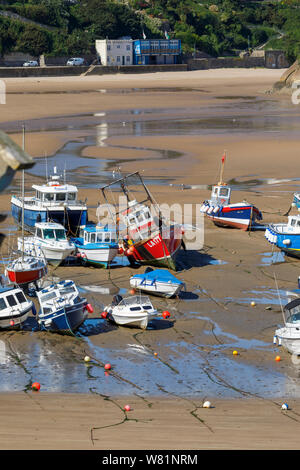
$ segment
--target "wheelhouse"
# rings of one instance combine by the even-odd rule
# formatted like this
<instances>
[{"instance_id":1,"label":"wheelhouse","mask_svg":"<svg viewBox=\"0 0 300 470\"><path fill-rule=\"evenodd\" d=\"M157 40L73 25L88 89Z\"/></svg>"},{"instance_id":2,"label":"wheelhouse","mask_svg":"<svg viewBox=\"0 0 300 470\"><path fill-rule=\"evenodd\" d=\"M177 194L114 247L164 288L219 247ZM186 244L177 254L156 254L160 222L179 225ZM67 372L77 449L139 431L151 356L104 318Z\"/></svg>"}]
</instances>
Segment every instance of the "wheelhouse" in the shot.
<instances>
[{"instance_id":1,"label":"wheelhouse","mask_svg":"<svg viewBox=\"0 0 300 470\"><path fill-rule=\"evenodd\" d=\"M67 240L65 228L59 224L36 224L36 231L35 235L39 238L44 240L57 241Z\"/></svg>"},{"instance_id":2,"label":"wheelhouse","mask_svg":"<svg viewBox=\"0 0 300 470\"><path fill-rule=\"evenodd\" d=\"M230 202L231 188L224 184L220 185L216 185L212 187L211 197L211 201L213 204L220 205L228 205Z\"/></svg>"}]
</instances>

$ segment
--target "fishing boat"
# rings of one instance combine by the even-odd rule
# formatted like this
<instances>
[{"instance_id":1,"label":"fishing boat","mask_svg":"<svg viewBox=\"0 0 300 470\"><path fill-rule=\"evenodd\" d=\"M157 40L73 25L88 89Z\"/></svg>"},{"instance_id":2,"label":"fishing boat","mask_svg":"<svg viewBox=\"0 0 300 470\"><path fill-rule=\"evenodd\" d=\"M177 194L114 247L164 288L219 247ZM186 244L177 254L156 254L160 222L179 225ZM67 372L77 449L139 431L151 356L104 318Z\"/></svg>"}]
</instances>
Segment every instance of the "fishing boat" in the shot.
<instances>
[{"instance_id":1,"label":"fishing boat","mask_svg":"<svg viewBox=\"0 0 300 470\"><path fill-rule=\"evenodd\" d=\"M128 326L146 329L150 321L159 315L157 310L153 306L148 296L133 296L125 298L119 295L115 295L113 298L112 304L106 307L104 311L107 315L106 318L121 326Z\"/></svg>"},{"instance_id":2,"label":"fishing boat","mask_svg":"<svg viewBox=\"0 0 300 470\"><path fill-rule=\"evenodd\" d=\"M137 274L133 275L130 279L130 286L140 291L151 293L151 294L165 297L170 298L174 296L178 296L179 294L186 286L184 282L179 280L171 273L165 269L156 269L154 270L148 267L143 274Z\"/></svg>"},{"instance_id":3,"label":"fishing boat","mask_svg":"<svg viewBox=\"0 0 300 470\"><path fill-rule=\"evenodd\" d=\"M3 329L19 327L24 324L27 319L29 315L30 311L34 311L34 305L32 301L27 300L21 288L17 287L1 286L0 289L0 328Z\"/></svg>"},{"instance_id":4,"label":"fishing boat","mask_svg":"<svg viewBox=\"0 0 300 470\"><path fill-rule=\"evenodd\" d=\"M293 206L298 208L299 211L300 207L300 192L297 192L293 194L293 200L292 204Z\"/></svg>"},{"instance_id":5,"label":"fishing boat","mask_svg":"<svg viewBox=\"0 0 300 470\"><path fill-rule=\"evenodd\" d=\"M282 251L291 256L295 257L300 258L300 215L299 214L288 216L288 220L287 223L269 224L265 232L265 237L268 242L278 247Z\"/></svg>"},{"instance_id":6,"label":"fishing boat","mask_svg":"<svg viewBox=\"0 0 300 470\"><path fill-rule=\"evenodd\" d=\"M22 248L26 254L42 259L46 259L49 264L56 266L60 264L70 255L75 251L75 245L67 239L66 230L61 224L50 222L46 222L42 223L36 223L36 227L35 236L23 237L18 237L18 249L22 252Z\"/></svg>"},{"instance_id":7,"label":"fishing boat","mask_svg":"<svg viewBox=\"0 0 300 470\"><path fill-rule=\"evenodd\" d=\"M300 355L300 298L297 298L288 303L284 308L284 326L280 328L276 329L273 342L283 346L292 354Z\"/></svg>"},{"instance_id":8,"label":"fishing boat","mask_svg":"<svg viewBox=\"0 0 300 470\"><path fill-rule=\"evenodd\" d=\"M225 152L222 157L221 175L218 184L212 187L211 196L209 200L205 200L200 208L200 212L204 213L208 218L212 220L215 225L223 227L231 227L240 229L245 231L255 227L255 224L263 218L259 209L252 204L245 201L238 203L230 204L231 192L231 188L227 184L223 182L223 178L224 166L226 158Z\"/></svg>"},{"instance_id":9,"label":"fishing boat","mask_svg":"<svg viewBox=\"0 0 300 470\"><path fill-rule=\"evenodd\" d=\"M80 259L83 265L91 264L92 265L107 268L118 253L119 247L117 240L116 230L107 226L87 225L81 232L80 237L75 238L71 238L71 240L74 244L76 249L77 255Z\"/></svg>"},{"instance_id":10,"label":"fishing boat","mask_svg":"<svg viewBox=\"0 0 300 470\"><path fill-rule=\"evenodd\" d=\"M76 284L71 280L64 280L52 284L49 286L37 292L37 297L41 308L37 314L37 320L41 329L45 330L58 332L71 333L77 330L87 317L89 312L94 311L85 298L80 297Z\"/></svg>"},{"instance_id":11,"label":"fishing boat","mask_svg":"<svg viewBox=\"0 0 300 470\"><path fill-rule=\"evenodd\" d=\"M162 214L159 207L150 193L138 171L119 179L101 188L103 196L108 208L115 207L113 212L109 209L113 222L117 227L117 232L120 243L120 250L129 260L139 264L161 266L176 270L176 256L178 251L182 244L183 229L181 225L167 220ZM108 191L113 193L117 188L123 195L118 204L114 204L115 198L112 198L112 202L109 202ZM142 185L143 190L140 202L133 193L137 185ZM132 184L132 191L128 188Z\"/></svg>"},{"instance_id":12,"label":"fishing boat","mask_svg":"<svg viewBox=\"0 0 300 470\"><path fill-rule=\"evenodd\" d=\"M71 236L77 236L81 227L86 226L88 215L87 203L77 200L78 191L78 187L66 183L66 181L62 181L62 176L57 174L57 168L54 167L53 173L45 184L31 186L35 192L33 196L21 196L13 195L11 199L11 205L12 215L17 224L21 226L22 206L24 202L24 224L26 229L30 232L34 232L36 223L52 221L63 225Z\"/></svg>"}]
</instances>

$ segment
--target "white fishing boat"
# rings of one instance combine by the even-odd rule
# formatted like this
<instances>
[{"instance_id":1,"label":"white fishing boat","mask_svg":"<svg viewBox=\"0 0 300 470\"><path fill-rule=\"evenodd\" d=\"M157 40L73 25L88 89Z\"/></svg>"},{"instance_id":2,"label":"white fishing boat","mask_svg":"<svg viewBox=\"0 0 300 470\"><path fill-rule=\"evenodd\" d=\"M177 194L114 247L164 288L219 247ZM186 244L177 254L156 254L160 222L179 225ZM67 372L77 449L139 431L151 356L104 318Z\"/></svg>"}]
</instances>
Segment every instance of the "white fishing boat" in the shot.
<instances>
[{"instance_id":1,"label":"white fishing boat","mask_svg":"<svg viewBox=\"0 0 300 470\"><path fill-rule=\"evenodd\" d=\"M27 300L21 288L17 287L12 287L4 286L0 288L0 328L3 329L19 327L21 325L26 321L29 315L30 311L34 309L34 306L32 301Z\"/></svg>"},{"instance_id":2,"label":"white fishing boat","mask_svg":"<svg viewBox=\"0 0 300 470\"><path fill-rule=\"evenodd\" d=\"M162 269L153 269L149 267L145 269L145 273L133 275L130 279L130 286L138 290L150 293L154 295L162 296L168 298L179 295L180 292L186 287L184 282L179 280L172 274L168 270Z\"/></svg>"},{"instance_id":3,"label":"white fishing boat","mask_svg":"<svg viewBox=\"0 0 300 470\"><path fill-rule=\"evenodd\" d=\"M21 252L23 248L26 254L40 258L45 258L49 264L56 266L60 264L70 255L75 251L75 245L67 239L66 230L61 224L50 222L46 222L42 223L37 223L35 235L18 239L18 248Z\"/></svg>"},{"instance_id":4,"label":"white fishing boat","mask_svg":"<svg viewBox=\"0 0 300 470\"><path fill-rule=\"evenodd\" d=\"M129 326L146 329L150 321L159 315L158 311L153 306L148 296L134 296L123 298L119 295L114 296L112 304L106 307L104 311L108 314L106 318L122 326Z\"/></svg>"},{"instance_id":5,"label":"white fishing boat","mask_svg":"<svg viewBox=\"0 0 300 470\"><path fill-rule=\"evenodd\" d=\"M58 332L75 332L88 316L88 312L92 312L93 310L90 304L88 304L86 299L80 296L77 288L75 284L72 280L62 280L51 285L37 292L37 295L40 306L40 310L37 314L37 319L41 329Z\"/></svg>"},{"instance_id":6,"label":"white fishing boat","mask_svg":"<svg viewBox=\"0 0 300 470\"><path fill-rule=\"evenodd\" d=\"M275 345L278 341L278 344L284 347L292 354L300 355L300 298L297 298L288 303L284 308L284 326L275 330L274 343Z\"/></svg>"}]
</instances>

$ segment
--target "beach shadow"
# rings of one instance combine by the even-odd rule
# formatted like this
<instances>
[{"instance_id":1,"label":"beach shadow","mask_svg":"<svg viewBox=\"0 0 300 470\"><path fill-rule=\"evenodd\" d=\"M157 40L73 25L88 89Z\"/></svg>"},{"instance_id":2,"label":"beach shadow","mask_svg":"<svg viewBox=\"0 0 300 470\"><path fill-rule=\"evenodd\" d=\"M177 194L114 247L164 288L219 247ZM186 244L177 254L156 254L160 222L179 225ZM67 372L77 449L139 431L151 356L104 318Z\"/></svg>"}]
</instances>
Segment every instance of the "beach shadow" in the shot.
<instances>
[{"instance_id":1,"label":"beach shadow","mask_svg":"<svg viewBox=\"0 0 300 470\"><path fill-rule=\"evenodd\" d=\"M210 255L196 250L180 250L177 256L176 261L176 267L178 272L184 270L190 269L194 267L202 267L211 264L218 264L218 260Z\"/></svg>"},{"instance_id":2,"label":"beach shadow","mask_svg":"<svg viewBox=\"0 0 300 470\"><path fill-rule=\"evenodd\" d=\"M165 330L173 327L175 322L173 321L162 319L153 319L149 324L147 329L152 330Z\"/></svg>"},{"instance_id":3,"label":"beach shadow","mask_svg":"<svg viewBox=\"0 0 300 470\"><path fill-rule=\"evenodd\" d=\"M77 330L80 336L94 336L103 333L107 333L115 330L119 327L113 323L105 320L106 319L95 318L93 319L87 319Z\"/></svg>"},{"instance_id":4,"label":"beach shadow","mask_svg":"<svg viewBox=\"0 0 300 470\"><path fill-rule=\"evenodd\" d=\"M179 293L179 298L183 300L196 300L200 297L198 295L192 292L187 292L183 291Z\"/></svg>"}]
</instances>

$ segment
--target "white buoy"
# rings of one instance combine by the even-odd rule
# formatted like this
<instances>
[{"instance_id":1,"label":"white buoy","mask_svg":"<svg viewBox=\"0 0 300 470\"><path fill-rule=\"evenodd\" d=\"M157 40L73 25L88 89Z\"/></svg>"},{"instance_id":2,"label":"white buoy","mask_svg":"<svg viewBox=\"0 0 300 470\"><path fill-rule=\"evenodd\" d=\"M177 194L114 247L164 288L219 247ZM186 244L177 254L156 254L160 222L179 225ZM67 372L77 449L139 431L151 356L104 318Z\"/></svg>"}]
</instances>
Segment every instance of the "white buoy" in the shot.
<instances>
[{"instance_id":1,"label":"white buoy","mask_svg":"<svg viewBox=\"0 0 300 470\"><path fill-rule=\"evenodd\" d=\"M84 359L85 362L90 362L90 357L89 356L85 356Z\"/></svg>"},{"instance_id":2,"label":"white buoy","mask_svg":"<svg viewBox=\"0 0 300 470\"><path fill-rule=\"evenodd\" d=\"M288 410L288 405L289 404L285 403L283 405L282 403L281 409L284 410Z\"/></svg>"},{"instance_id":3,"label":"white buoy","mask_svg":"<svg viewBox=\"0 0 300 470\"><path fill-rule=\"evenodd\" d=\"M203 408L211 408L211 403L209 401L205 401L203 404Z\"/></svg>"}]
</instances>

